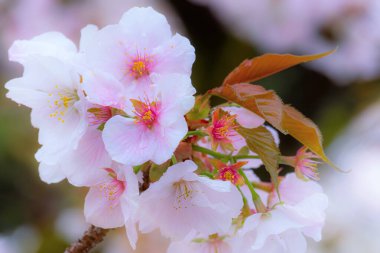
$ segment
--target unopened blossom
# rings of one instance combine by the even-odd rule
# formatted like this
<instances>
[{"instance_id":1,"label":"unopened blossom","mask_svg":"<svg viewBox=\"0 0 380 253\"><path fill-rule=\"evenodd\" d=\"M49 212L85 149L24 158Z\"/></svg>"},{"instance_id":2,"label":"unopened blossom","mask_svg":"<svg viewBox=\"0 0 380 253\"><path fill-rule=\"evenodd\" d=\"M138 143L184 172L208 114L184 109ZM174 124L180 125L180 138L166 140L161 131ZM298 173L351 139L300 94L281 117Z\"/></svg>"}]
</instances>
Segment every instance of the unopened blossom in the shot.
<instances>
[{"instance_id":1,"label":"unopened blossom","mask_svg":"<svg viewBox=\"0 0 380 253\"><path fill-rule=\"evenodd\" d=\"M87 222L99 227L106 228L112 228L121 227L125 225L127 234L132 247L134 247L137 240L136 219L136 214L138 207L138 201L139 191L137 178L132 169L133 168L121 166L115 164L110 168L104 169L104 177L102 181L91 187L85 199L84 213Z\"/></svg>"},{"instance_id":2,"label":"unopened blossom","mask_svg":"<svg viewBox=\"0 0 380 253\"><path fill-rule=\"evenodd\" d=\"M313 180L319 180L318 165L321 163L316 159L319 159L319 157L313 153L309 151L307 147L302 147L297 151L296 156L292 157L283 157L284 162L289 165L294 167L297 177L304 180L312 179Z\"/></svg>"},{"instance_id":3,"label":"unopened blossom","mask_svg":"<svg viewBox=\"0 0 380 253\"><path fill-rule=\"evenodd\" d=\"M150 160L158 164L161 164L171 158L176 148L188 130L184 115L194 105L194 99L193 95L195 91L191 84L190 78L182 75L174 74L157 76L153 77L155 88L151 90L150 94L146 93L146 96L142 97L131 98L127 103L125 111L127 117L123 116L116 116L110 119L105 125L103 132L103 138L106 148L110 155L115 161L132 166L138 165Z\"/></svg>"},{"instance_id":4,"label":"unopened blossom","mask_svg":"<svg viewBox=\"0 0 380 253\"><path fill-rule=\"evenodd\" d=\"M197 169L197 165L193 162L188 160L171 166L157 182L151 184L149 188L141 194L139 217L139 227L142 232L148 232L153 230L158 227L164 236L177 239L182 239L191 234L199 234L205 236L216 233L224 233L228 232L233 218L238 216L243 205L241 196L237 189L229 182L218 180L212 180L206 177L199 176L193 172Z\"/></svg>"},{"instance_id":5,"label":"unopened blossom","mask_svg":"<svg viewBox=\"0 0 380 253\"><path fill-rule=\"evenodd\" d=\"M140 8L134 7L125 13L118 24L107 26L99 30L94 26L89 26L83 29L81 41L81 51L90 68L97 71L105 72L111 75L123 84L117 92L122 92L122 88L129 87L138 95L143 95L152 85L151 74L161 74L176 73L189 76L191 73L191 68L195 58L194 50L187 38L177 34L173 36L166 18L151 8ZM100 43L92 43L97 40Z\"/></svg>"},{"instance_id":6,"label":"unopened blossom","mask_svg":"<svg viewBox=\"0 0 380 253\"><path fill-rule=\"evenodd\" d=\"M299 179L293 173L288 175L280 182L279 191L281 195L281 203L278 197L276 191L273 191L268 198L268 207L270 211L266 213L256 213L248 217L245 221L242 229L238 231L238 235L242 237L239 248L242 252L262 252L273 247L279 251L268 251L271 252L279 252L290 253L295 252L303 253L306 249L305 241L303 237L307 236L317 241L321 240L321 229L324 223L325 217L325 210L327 207L327 197L323 194L320 186L316 183L312 181L305 182Z\"/></svg>"}]
</instances>

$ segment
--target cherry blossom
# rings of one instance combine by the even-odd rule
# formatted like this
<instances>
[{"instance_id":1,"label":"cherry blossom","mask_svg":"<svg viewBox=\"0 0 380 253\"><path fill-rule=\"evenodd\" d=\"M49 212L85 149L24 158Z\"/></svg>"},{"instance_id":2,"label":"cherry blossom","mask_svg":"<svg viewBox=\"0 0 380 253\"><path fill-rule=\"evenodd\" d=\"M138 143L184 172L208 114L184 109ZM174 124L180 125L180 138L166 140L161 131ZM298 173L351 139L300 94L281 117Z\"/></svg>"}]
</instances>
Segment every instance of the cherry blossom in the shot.
<instances>
[{"instance_id":1,"label":"cherry blossom","mask_svg":"<svg viewBox=\"0 0 380 253\"><path fill-rule=\"evenodd\" d=\"M152 84L151 77L152 74L161 74L176 73L189 76L191 73L191 68L195 58L194 49L186 38L178 34L172 35L169 24L164 16L158 13L151 8L139 8L135 7L125 13L118 24L107 26L99 30L94 26L89 26L83 29L81 41L81 50L90 68L98 71L105 72L111 75L122 84L117 91L121 92L122 87L130 87L138 95L143 95L149 88ZM99 43L91 43L91 41L99 41Z\"/></svg>"},{"instance_id":2,"label":"cherry blossom","mask_svg":"<svg viewBox=\"0 0 380 253\"><path fill-rule=\"evenodd\" d=\"M112 228L121 227L125 225L128 237L132 247L134 247L137 240L136 219L136 214L138 207L138 201L139 191L137 178L132 169L131 168L115 165L111 168L104 169L104 179L97 184L91 187L86 197L85 202L84 210L86 221L97 226L104 228Z\"/></svg>"},{"instance_id":3,"label":"cherry blossom","mask_svg":"<svg viewBox=\"0 0 380 253\"><path fill-rule=\"evenodd\" d=\"M224 233L228 231L230 227L232 219L238 216L243 203L240 195L236 188L229 182L217 180L212 180L208 178L196 175L194 172L197 168L196 164L190 160L171 166L158 182L152 183L148 190L141 194L139 217L139 226L142 232L148 232L159 227L163 235L172 238L182 239L191 234L196 234L207 235L215 233Z\"/></svg>"},{"instance_id":4,"label":"cherry blossom","mask_svg":"<svg viewBox=\"0 0 380 253\"><path fill-rule=\"evenodd\" d=\"M264 125L265 120L258 115L244 108L235 106L226 106L222 107L218 107L212 114L211 124L206 130L210 137L203 138L197 143L201 146L214 149L221 153L231 153L236 156L242 148L247 148L247 144L244 138L236 131L237 125L235 121L240 125L246 128L256 128ZM252 159L244 160L246 163L243 168L257 168L262 165L262 161L259 159ZM271 133L277 145L279 145L280 140L277 131L268 126L265 126ZM248 150L248 155L257 156L254 152ZM220 115L226 112L229 114Z\"/></svg>"},{"instance_id":5,"label":"cherry blossom","mask_svg":"<svg viewBox=\"0 0 380 253\"><path fill-rule=\"evenodd\" d=\"M185 76L176 74L153 77L156 87L148 94L144 97L135 98L131 98L125 109L127 117L121 116L116 116L110 119L105 125L103 133L103 137L106 148L112 158L116 161L133 166L138 165L150 160L158 164L162 163L169 159L173 154L180 141L187 133L187 126L184 115L194 104L194 99L193 95L195 91L189 78ZM177 96L172 96L173 92Z\"/></svg>"},{"instance_id":6,"label":"cherry blossom","mask_svg":"<svg viewBox=\"0 0 380 253\"><path fill-rule=\"evenodd\" d=\"M281 203L278 197L276 191L273 191L268 198L268 207L270 211L266 213L255 213L247 218L242 229L238 231L238 235L242 238L239 245L240 249L250 252L261 252L272 247L278 250L272 252L306 252L306 246L303 236L307 236L317 241L321 240L321 229L324 223L325 217L324 212L327 206L327 197L322 192L321 188L317 183L310 181L306 182L299 179L293 173L288 175L280 182L279 191L281 195Z\"/></svg>"},{"instance_id":7,"label":"cherry blossom","mask_svg":"<svg viewBox=\"0 0 380 253\"><path fill-rule=\"evenodd\" d=\"M296 156L292 157L284 157L283 159L285 163L295 168L295 172L298 178L305 180L311 179L314 180L319 180L319 175L317 166L321 163L316 159L320 158L313 153L312 152L308 152L306 147L302 147L297 151Z\"/></svg>"}]
</instances>

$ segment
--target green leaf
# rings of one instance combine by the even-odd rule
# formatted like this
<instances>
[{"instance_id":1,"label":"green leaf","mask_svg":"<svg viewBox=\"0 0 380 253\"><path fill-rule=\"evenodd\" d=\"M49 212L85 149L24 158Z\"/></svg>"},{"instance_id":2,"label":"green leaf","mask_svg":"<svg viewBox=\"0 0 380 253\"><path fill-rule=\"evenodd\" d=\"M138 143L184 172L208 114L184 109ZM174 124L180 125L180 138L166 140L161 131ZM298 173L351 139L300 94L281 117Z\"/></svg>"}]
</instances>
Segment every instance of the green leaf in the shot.
<instances>
[{"instance_id":1,"label":"green leaf","mask_svg":"<svg viewBox=\"0 0 380 253\"><path fill-rule=\"evenodd\" d=\"M206 95L201 95L197 96L195 100L195 104L193 108L187 113L186 118L189 120L194 121L203 119L208 117L210 110L210 106L209 102L210 96L209 94L204 94Z\"/></svg>"},{"instance_id":2,"label":"green leaf","mask_svg":"<svg viewBox=\"0 0 380 253\"><path fill-rule=\"evenodd\" d=\"M279 183L278 178L278 171L280 155L280 151L276 144L271 132L263 126L251 129L246 128L239 126L236 131L246 140L247 145L251 151L255 152L260 158L263 162L267 171L270 175L272 181L278 193L278 187Z\"/></svg>"},{"instance_id":3,"label":"green leaf","mask_svg":"<svg viewBox=\"0 0 380 253\"><path fill-rule=\"evenodd\" d=\"M236 155L238 156L249 155L249 148L247 146L243 146L245 147L242 147Z\"/></svg>"},{"instance_id":4,"label":"green leaf","mask_svg":"<svg viewBox=\"0 0 380 253\"><path fill-rule=\"evenodd\" d=\"M160 165L154 164L153 163L150 169L149 174L150 182L154 182L159 180L161 177L166 171L171 164L171 160L169 160Z\"/></svg>"}]
</instances>

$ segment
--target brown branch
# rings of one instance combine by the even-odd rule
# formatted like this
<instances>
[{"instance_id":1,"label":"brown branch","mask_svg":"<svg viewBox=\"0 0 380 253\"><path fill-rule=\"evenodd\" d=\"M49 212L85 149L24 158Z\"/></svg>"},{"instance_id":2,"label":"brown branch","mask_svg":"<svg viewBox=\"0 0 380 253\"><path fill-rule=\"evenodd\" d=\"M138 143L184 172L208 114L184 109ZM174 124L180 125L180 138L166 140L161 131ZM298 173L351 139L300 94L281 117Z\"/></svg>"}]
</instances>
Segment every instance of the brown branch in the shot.
<instances>
[{"instance_id":1,"label":"brown branch","mask_svg":"<svg viewBox=\"0 0 380 253\"><path fill-rule=\"evenodd\" d=\"M87 253L103 240L109 230L101 228L91 225L89 228L78 241L72 244L71 246L66 249L64 253Z\"/></svg>"},{"instance_id":2,"label":"brown branch","mask_svg":"<svg viewBox=\"0 0 380 253\"><path fill-rule=\"evenodd\" d=\"M149 188L149 170L144 170L143 173L143 182L144 183L140 184L140 192L142 192Z\"/></svg>"}]
</instances>

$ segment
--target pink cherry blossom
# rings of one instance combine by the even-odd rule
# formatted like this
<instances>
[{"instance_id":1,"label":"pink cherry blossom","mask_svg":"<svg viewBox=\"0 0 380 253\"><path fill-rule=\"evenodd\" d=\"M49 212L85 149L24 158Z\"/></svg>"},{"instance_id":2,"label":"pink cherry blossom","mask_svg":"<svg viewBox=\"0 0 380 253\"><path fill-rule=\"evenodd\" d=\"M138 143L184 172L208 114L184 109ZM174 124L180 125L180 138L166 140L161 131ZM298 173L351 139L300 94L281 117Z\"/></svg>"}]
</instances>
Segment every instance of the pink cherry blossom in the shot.
<instances>
[{"instance_id":1,"label":"pink cherry blossom","mask_svg":"<svg viewBox=\"0 0 380 253\"><path fill-rule=\"evenodd\" d=\"M112 158L116 161L133 166L138 165L150 160L158 164L161 164L170 158L181 140L187 134L187 126L184 115L194 104L194 99L193 95L195 91L189 78L182 75L175 74L171 75L153 76L155 87L150 93L143 97L135 98L131 98L125 109L127 117L121 116L116 116L112 118L106 123L103 133L103 137L106 148ZM176 97L171 95L176 93Z\"/></svg>"},{"instance_id":2,"label":"pink cherry blossom","mask_svg":"<svg viewBox=\"0 0 380 253\"><path fill-rule=\"evenodd\" d=\"M78 186L89 185L97 181L99 176L98 169L109 167L112 161L105 150L100 131L96 129L100 123L104 123L111 115L100 114L99 108L104 108L101 106L93 105L87 102L82 86L83 77L81 73L82 69L79 64L75 45L61 34L57 33L47 33L36 37L29 41L16 41L10 50L10 58L24 65L24 73L23 77L11 80L5 85L9 91L7 96L17 102L32 108L32 124L39 129L39 141L42 146L36 154L36 158L40 163L39 168L41 180L50 183L58 182L67 177L71 183ZM95 112L94 107L98 108Z\"/></svg>"},{"instance_id":3,"label":"pink cherry blossom","mask_svg":"<svg viewBox=\"0 0 380 253\"><path fill-rule=\"evenodd\" d=\"M243 148L247 146L245 139L235 130L236 127L235 120L242 126L246 128L256 128L264 124L265 120L256 114L242 107L230 106L225 106L220 108L222 110L229 113L230 116L225 115L221 117L219 116L220 112L218 109L214 111L211 124L206 130L209 134L209 138L203 138L197 143L201 146L209 148L216 148L217 152L229 154L231 151L234 156ZM240 160L248 163L242 168L257 168L262 165L262 161L259 159L249 159L245 160ZM277 131L268 126L265 126L271 133L277 145L279 145L279 137ZM249 155L256 156L255 152L249 151Z\"/></svg>"},{"instance_id":4,"label":"pink cherry blossom","mask_svg":"<svg viewBox=\"0 0 380 253\"><path fill-rule=\"evenodd\" d=\"M311 179L314 180L319 180L318 166L321 162L317 160L319 157L313 153L308 151L307 147L302 147L297 151L296 156L292 157L285 157L283 158L285 162L289 165L294 167L295 168L295 172L298 178L305 180Z\"/></svg>"},{"instance_id":5,"label":"pink cherry blossom","mask_svg":"<svg viewBox=\"0 0 380 253\"><path fill-rule=\"evenodd\" d=\"M83 116L86 112L86 104L83 100L83 96L80 89L80 75L72 65L61 61L55 58L42 56L38 57L34 55L33 59L27 60L24 64L25 71L23 77L11 80L5 85L8 90L7 96L18 103L28 106L32 109L31 118L33 126L39 128L39 143L43 145L36 155L37 160L52 164L61 158L59 154L64 154L66 151L76 147L86 128L86 121Z\"/></svg>"},{"instance_id":6,"label":"pink cherry blossom","mask_svg":"<svg viewBox=\"0 0 380 253\"><path fill-rule=\"evenodd\" d=\"M199 176L194 173L197 168L196 164L191 161L186 161L174 165L168 168L167 172L162 176L160 180L150 185L147 191L141 193L139 217L139 226L142 232L149 232L156 228L160 228L162 234L171 238L182 239L191 234L198 233L204 236L215 233L223 233L228 232L233 218L237 217L243 204L241 196L235 187L229 182L217 180L212 180L208 178Z\"/></svg>"},{"instance_id":7,"label":"pink cherry blossom","mask_svg":"<svg viewBox=\"0 0 380 253\"><path fill-rule=\"evenodd\" d=\"M104 228L113 228L126 226L126 232L132 247L134 247L137 240L137 234L135 222L136 220L136 214L138 207L138 201L139 191L137 178L132 168L115 165L113 165L113 168L104 169L104 176L103 181L91 187L86 197L84 210L86 221L96 226Z\"/></svg>"},{"instance_id":8,"label":"pink cherry blossom","mask_svg":"<svg viewBox=\"0 0 380 253\"><path fill-rule=\"evenodd\" d=\"M263 250L270 249L270 245L281 250L273 252L305 252L306 248L304 236L310 237L317 241L321 239L321 229L324 223L325 217L325 210L327 206L327 197L322 192L321 188L317 183L310 181L306 182L298 179L294 173L287 175L281 182L279 188L281 196L281 203L275 191L272 192L268 199L268 208L271 210L267 213L256 213L247 218L242 229L238 231L238 235L242 238L240 242L240 249L250 252L264 252Z\"/></svg>"},{"instance_id":9,"label":"pink cherry blossom","mask_svg":"<svg viewBox=\"0 0 380 253\"><path fill-rule=\"evenodd\" d=\"M132 88L137 95L143 95L150 87L152 83L151 78L151 74L161 74L176 73L189 76L191 73L191 68L195 58L194 49L186 38L178 34L172 35L169 24L164 16L158 13L151 8L139 8L135 7L126 12L121 19L119 24L111 25L99 30L94 26L87 26L82 32L81 50L90 68L95 70L109 73L124 86ZM99 41L99 43L88 43L91 41Z\"/></svg>"}]
</instances>

